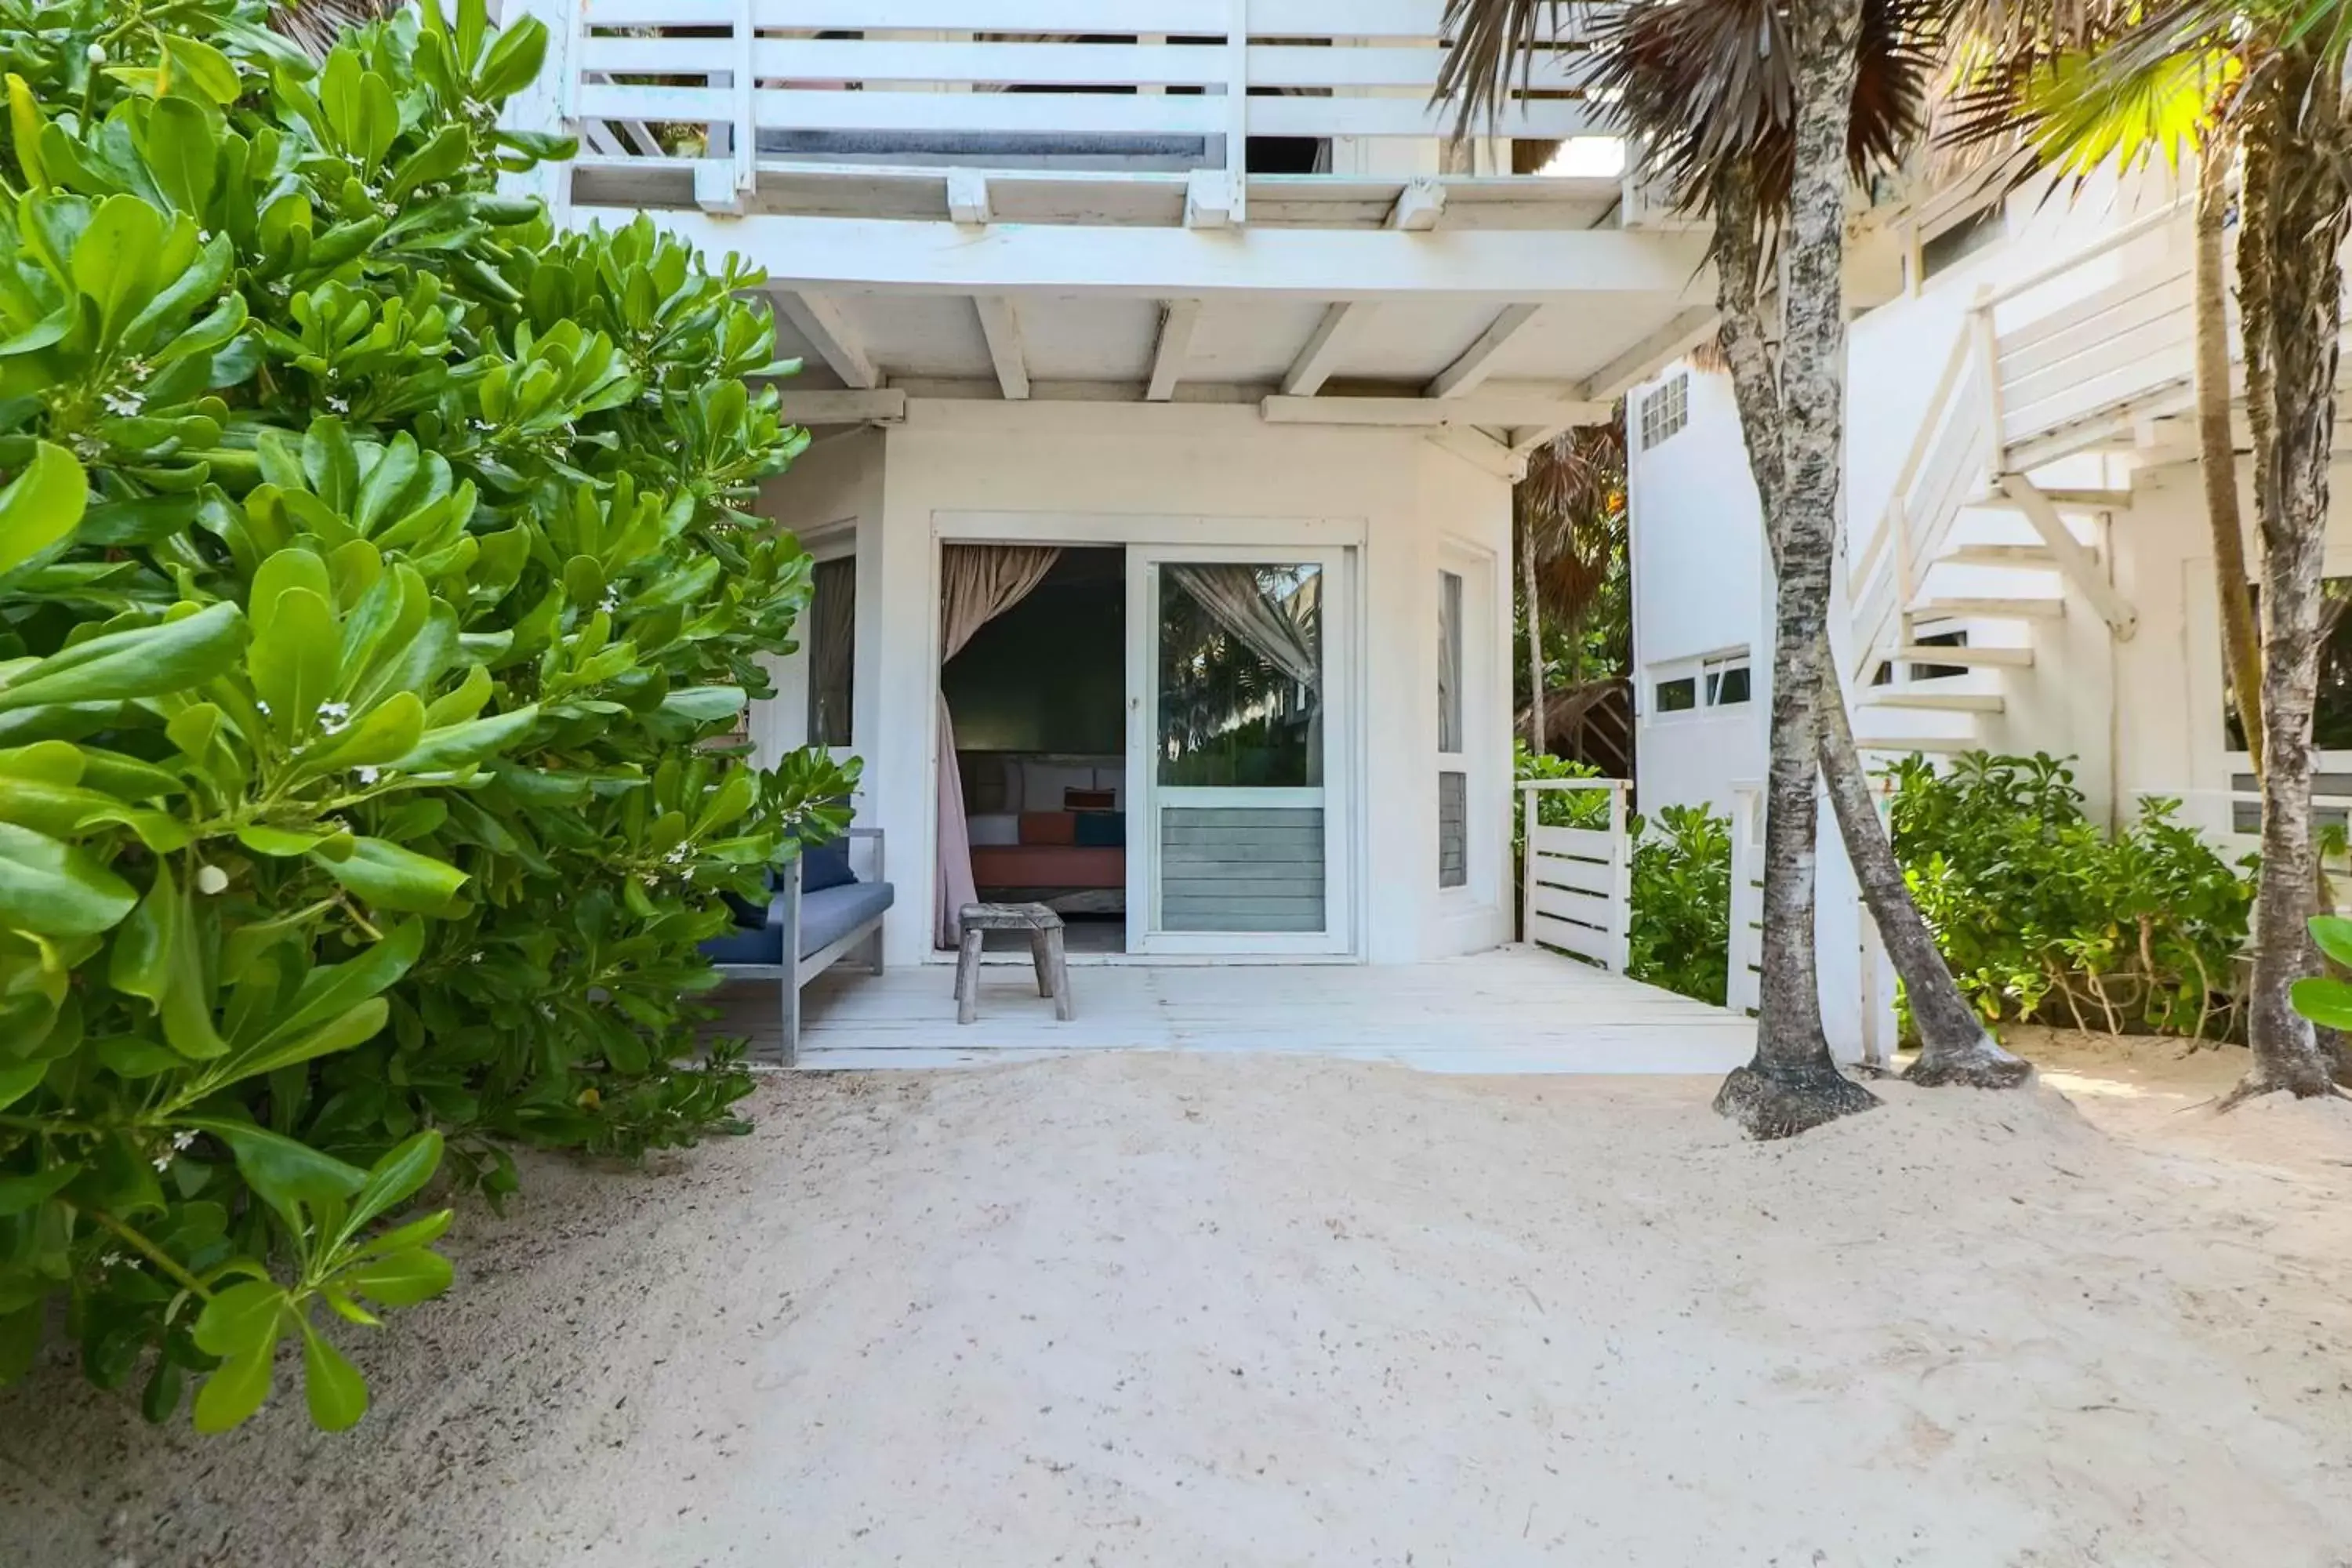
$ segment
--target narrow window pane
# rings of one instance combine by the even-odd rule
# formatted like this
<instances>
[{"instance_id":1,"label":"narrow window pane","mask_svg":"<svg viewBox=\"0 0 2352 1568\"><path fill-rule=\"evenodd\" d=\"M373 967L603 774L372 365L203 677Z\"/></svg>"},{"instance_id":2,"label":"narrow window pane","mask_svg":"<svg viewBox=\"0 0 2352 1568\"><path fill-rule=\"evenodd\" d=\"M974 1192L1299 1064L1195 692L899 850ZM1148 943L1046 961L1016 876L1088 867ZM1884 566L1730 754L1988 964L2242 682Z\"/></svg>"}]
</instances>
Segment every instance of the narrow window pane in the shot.
<instances>
[{"instance_id":1,"label":"narrow window pane","mask_svg":"<svg viewBox=\"0 0 2352 1568\"><path fill-rule=\"evenodd\" d=\"M1439 751L1451 755L1464 752L1464 699L1462 678L1464 666L1463 603L1464 580L1458 574L1440 572L1439 658L1438 661Z\"/></svg>"},{"instance_id":2,"label":"narrow window pane","mask_svg":"<svg viewBox=\"0 0 2352 1568\"><path fill-rule=\"evenodd\" d=\"M1158 779L1164 785L1189 787L1321 787L1324 659L1320 634L1321 569L1314 564L1169 563L1160 570Z\"/></svg>"},{"instance_id":3,"label":"narrow window pane","mask_svg":"<svg viewBox=\"0 0 2352 1568\"><path fill-rule=\"evenodd\" d=\"M1685 677L1658 682L1656 688L1656 710L1661 712L1675 712L1691 710L1696 707L1696 680L1695 677Z\"/></svg>"},{"instance_id":4,"label":"narrow window pane","mask_svg":"<svg viewBox=\"0 0 2352 1568\"><path fill-rule=\"evenodd\" d=\"M852 732L856 603L856 569L854 556L817 563L814 570L814 584L805 639L809 653L807 729L809 745L844 748L853 744Z\"/></svg>"}]
</instances>

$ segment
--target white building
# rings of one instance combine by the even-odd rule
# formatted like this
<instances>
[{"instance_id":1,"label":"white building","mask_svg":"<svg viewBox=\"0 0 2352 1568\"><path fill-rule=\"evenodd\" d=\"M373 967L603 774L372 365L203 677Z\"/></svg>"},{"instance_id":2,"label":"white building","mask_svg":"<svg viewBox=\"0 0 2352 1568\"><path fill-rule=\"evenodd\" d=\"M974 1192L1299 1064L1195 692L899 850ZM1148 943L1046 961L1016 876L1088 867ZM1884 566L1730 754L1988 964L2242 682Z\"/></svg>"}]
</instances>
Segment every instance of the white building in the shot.
<instances>
[{"instance_id":1,"label":"white building","mask_svg":"<svg viewBox=\"0 0 2352 1568\"><path fill-rule=\"evenodd\" d=\"M511 119L580 135L583 155L540 187L572 223L654 217L712 253L734 251L765 269L783 323L780 350L806 360L785 406L818 437L765 503L824 561L807 639L754 729L769 749L824 741L865 759L860 821L885 828L899 898L884 932L893 966L937 955L940 905L964 885L1048 896L1073 916L1074 945L1135 954L1416 963L1509 942L1510 486L1531 446L1565 426L1607 417L1612 401L1708 329L1703 237L1645 227L1582 103L1554 95L1580 68L1571 47L1540 62L1490 137L1452 146L1432 96L1441 0L509 0L554 34L542 85ZM1512 174L1512 137L1568 140L1552 174ZM941 671L950 623L1009 599ZM961 555L963 545L1046 547L1060 554Z\"/></svg>"},{"instance_id":2,"label":"white building","mask_svg":"<svg viewBox=\"0 0 2352 1568\"><path fill-rule=\"evenodd\" d=\"M2258 803L2246 757L2228 733L2211 551L2192 424L2190 176L2160 170L2054 193L2045 184L1951 189L1918 205L1871 214L1852 258L1845 555L1832 627L1866 763L1973 750L2070 758L2094 818L2120 823L2149 795L2181 798L2184 816L2233 856L2253 847ZM1765 773L1772 605L1755 498L1728 381L1679 363L1634 389L1631 400L1640 793L1644 805L1703 801L1736 813ZM1864 943L1868 930L1825 812L1822 944L1825 1011L1848 1052L1885 1039L1892 977ZM2322 745L2352 748L2352 704L2323 698ZM1712 672L1753 660L1748 702L1715 701ZM2339 500L2328 571L2352 574L2352 521ZM2352 750L2325 752L2322 795L2343 794ZM2248 462L2241 458L2250 561L2255 560Z\"/></svg>"}]
</instances>

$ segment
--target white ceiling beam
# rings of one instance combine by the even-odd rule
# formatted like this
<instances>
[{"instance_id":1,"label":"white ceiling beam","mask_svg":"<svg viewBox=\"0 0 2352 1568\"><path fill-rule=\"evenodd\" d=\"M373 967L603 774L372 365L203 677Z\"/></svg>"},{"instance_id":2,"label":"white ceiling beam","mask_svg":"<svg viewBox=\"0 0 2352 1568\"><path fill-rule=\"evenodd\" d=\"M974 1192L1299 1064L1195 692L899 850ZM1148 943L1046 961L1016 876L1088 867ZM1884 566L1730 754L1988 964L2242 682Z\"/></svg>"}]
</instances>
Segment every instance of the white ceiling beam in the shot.
<instances>
[{"instance_id":1,"label":"white ceiling beam","mask_svg":"<svg viewBox=\"0 0 2352 1568\"><path fill-rule=\"evenodd\" d=\"M1430 432L1428 440L1488 474L1516 485L1525 478L1528 463L1525 455L1517 453L1475 428L1444 427Z\"/></svg>"},{"instance_id":2,"label":"white ceiling beam","mask_svg":"<svg viewBox=\"0 0 2352 1568\"><path fill-rule=\"evenodd\" d=\"M1151 402L1169 402L1189 364L1194 338L1202 311L1202 301L1196 300L1171 300L1165 307L1145 400Z\"/></svg>"},{"instance_id":3,"label":"white ceiling beam","mask_svg":"<svg viewBox=\"0 0 2352 1568\"><path fill-rule=\"evenodd\" d=\"M974 301L999 385L1006 400L1024 401L1030 396L1031 389L1022 331L1014 301L1003 295L981 295Z\"/></svg>"},{"instance_id":4,"label":"white ceiling beam","mask_svg":"<svg viewBox=\"0 0 2352 1568\"><path fill-rule=\"evenodd\" d=\"M1318 393L1345 354L1350 350L1378 309L1375 303L1359 300L1330 305L1282 382L1281 392L1289 396L1311 396Z\"/></svg>"},{"instance_id":5,"label":"white ceiling beam","mask_svg":"<svg viewBox=\"0 0 2352 1568\"><path fill-rule=\"evenodd\" d=\"M1187 183L1183 223L1187 229L1223 229L1235 226L1236 186L1229 173L1223 169L1191 170Z\"/></svg>"},{"instance_id":6,"label":"white ceiling beam","mask_svg":"<svg viewBox=\"0 0 2352 1568\"><path fill-rule=\"evenodd\" d=\"M1268 396L1260 404L1262 416L1269 423L1400 428L1534 427L1559 428L1606 422L1613 414L1611 405L1530 395L1474 396L1444 400L1423 398Z\"/></svg>"},{"instance_id":7,"label":"white ceiling beam","mask_svg":"<svg viewBox=\"0 0 2352 1568\"><path fill-rule=\"evenodd\" d=\"M1446 190L1439 181L1424 176L1409 181L1391 209L1388 227L1403 232L1427 232L1436 228L1443 216L1446 202Z\"/></svg>"},{"instance_id":8,"label":"white ceiling beam","mask_svg":"<svg viewBox=\"0 0 2352 1568\"><path fill-rule=\"evenodd\" d=\"M1710 306L1696 306L1677 312L1673 318L1609 362L1588 377L1581 392L1590 400L1615 399L1667 363L1685 355L1715 335L1718 313Z\"/></svg>"},{"instance_id":9,"label":"white ceiling beam","mask_svg":"<svg viewBox=\"0 0 2352 1568\"><path fill-rule=\"evenodd\" d=\"M839 302L818 291L801 290L778 292L777 308L849 388L870 391L880 385L881 378Z\"/></svg>"},{"instance_id":10,"label":"white ceiling beam","mask_svg":"<svg viewBox=\"0 0 2352 1568\"><path fill-rule=\"evenodd\" d=\"M907 395L896 390L844 391L799 391L787 388L782 390L782 414L788 422L806 426L903 423L907 416Z\"/></svg>"},{"instance_id":11,"label":"white ceiling beam","mask_svg":"<svg viewBox=\"0 0 2352 1568\"><path fill-rule=\"evenodd\" d=\"M958 225L984 226L992 221L992 205L988 179L985 174L977 169L953 168L947 173L947 196L950 220Z\"/></svg>"},{"instance_id":12,"label":"white ceiling beam","mask_svg":"<svg viewBox=\"0 0 2352 1568\"><path fill-rule=\"evenodd\" d=\"M1513 340L1531 323L1541 309L1539 304L1523 303L1507 306L1462 355L1428 384L1426 396L1442 399L1466 395L1475 391L1492 374L1497 358Z\"/></svg>"},{"instance_id":13,"label":"white ceiling beam","mask_svg":"<svg viewBox=\"0 0 2352 1568\"><path fill-rule=\"evenodd\" d=\"M1258 226L1213 233L1167 226L1091 226L1080 234L1062 225L999 224L980 232L948 222L757 214L724 220L694 211L581 205L576 219L624 226L642 216L716 256L733 252L769 271L772 287L793 290L931 293L1050 293L1166 300L1237 295L1340 301L1438 296L1459 301L1592 303L1598 295L1619 315L1666 315L1712 298L1705 234L1444 228L1433 233Z\"/></svg>"}]
</instances>

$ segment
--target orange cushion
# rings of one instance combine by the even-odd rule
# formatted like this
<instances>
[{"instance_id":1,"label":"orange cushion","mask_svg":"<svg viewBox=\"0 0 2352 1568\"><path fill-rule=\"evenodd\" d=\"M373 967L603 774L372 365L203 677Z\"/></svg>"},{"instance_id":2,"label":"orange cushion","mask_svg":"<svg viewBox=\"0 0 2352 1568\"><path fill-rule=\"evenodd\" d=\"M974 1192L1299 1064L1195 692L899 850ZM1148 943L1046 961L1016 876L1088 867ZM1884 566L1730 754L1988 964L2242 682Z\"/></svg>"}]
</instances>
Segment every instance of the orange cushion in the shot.
<instances>
[{"instance_id":1,"label":"orange cushion","mask_svg":"<svg viewBox=\"0 0 2352 1568\"><path fill-rule=\"evenodd\" d=\"M1024 846L1072 846L1076 840L1076 816L1067 812L1034 812L1022 814L1019 819L1019 843Z\"/></svg>"}]
</instances>

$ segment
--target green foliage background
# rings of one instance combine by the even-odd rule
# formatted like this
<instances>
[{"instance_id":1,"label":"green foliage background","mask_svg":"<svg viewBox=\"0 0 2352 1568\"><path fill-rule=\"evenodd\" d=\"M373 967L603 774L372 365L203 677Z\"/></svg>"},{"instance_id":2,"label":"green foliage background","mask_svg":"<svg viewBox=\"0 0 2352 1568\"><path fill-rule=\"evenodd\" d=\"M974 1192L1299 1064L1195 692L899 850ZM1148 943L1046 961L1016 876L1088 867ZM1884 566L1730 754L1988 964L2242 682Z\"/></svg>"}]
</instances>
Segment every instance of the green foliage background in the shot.
<instances>
[{"instance_id":1,"label":"green foliage background","mask_svg":"<svg viewBox=\"0 0 2352 1568\"><path fill-rule=\"evenodd\" d=\"M2235 967L2247 933L2253 888L2250 877L2223 860L2194 830L2173 820L2176 801L2145 800L2136 819L2115 834L2088 820L2067 763L2042 753L2029 758L1973 752L1956 758L1943 773L1916 756L1894 766L1889 826L1909 885L1962 990L1988 1020L2011 1019L2114 1031L2227 1037L2239 1027Z\"/></svg>"},{"instance_id":2,"label":"green foliage background","mask_svg":"<svg viewBox=\"0 0 2352 1568\"><path fill-rule=\"evenodd\" d=\"M770 316L736 298L757 276L704 260L652 228L556 235L538 204L500 196L496 176L570 154L564 142L497 129L499 104L534 78L546 41L536 22L494 33L478 1L410 11L349 37L319 68L269 34L253 0L0 0L8 105L0 180L0 1378L21 1375L60 1326L100 1384L139 1384L150 1416L170 1417L194 1383L199 1427L234 1426L267 1398L283 1342L299 1342L311 1415L330 1428L358 1420L367 1394L333 1336L446 1289L451 1268L431 1247L450 1215L411 1212L438 1167L496 1195L513 1187L512 1143L627 1153L725 1128L750 1081L725 1052L698 1066L694 995L714 981L696 950L799 838L835 832L850 777L812 754L763 776L722 742L808 598L808 560L740 510L805 440L744 377L774 372Z\"/></svg>"}]
</instances>

